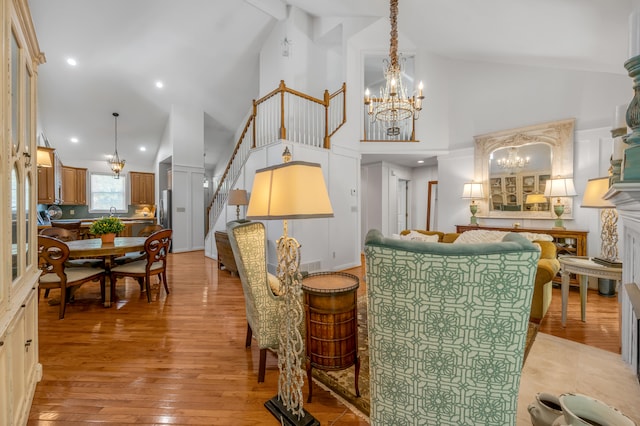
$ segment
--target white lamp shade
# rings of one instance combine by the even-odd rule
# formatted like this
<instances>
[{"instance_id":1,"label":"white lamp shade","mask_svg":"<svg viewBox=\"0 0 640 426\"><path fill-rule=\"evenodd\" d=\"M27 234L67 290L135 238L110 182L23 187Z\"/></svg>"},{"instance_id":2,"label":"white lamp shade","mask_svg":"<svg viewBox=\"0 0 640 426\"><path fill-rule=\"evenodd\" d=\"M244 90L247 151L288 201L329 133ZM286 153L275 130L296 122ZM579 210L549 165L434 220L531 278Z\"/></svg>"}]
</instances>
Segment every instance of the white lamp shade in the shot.
<instances>
[{"instance_id":1,"label":"white lamp shade","mask_svg":"<svg viewBox=\"0 0 640 426\"><path fill-rule=\"evenodd\" d=\"M297 161L293 161L258 170L255 175L247 212L247 219L291 219L312 218L333 217L333 212L321 168L319 164Z\"/></svg>"},{"instance_id":2,"label":"white lamp shade","mask_svg":"<svg viewBox=\"0 0 640 426\"><path fill-rule=\"evenodd\" d=\"M556 179L552 179L546 182L544 196L549 197L564 197L577 196L572 178L558 178Z\"/></svg>"},{"instance_id":3,"label":"white lamp shade","mask_svg":"<svg viewBox=\"0 0 640 426\"><path fill-rule=\"evenodd\" d=\"M609 177L602 177L588 180L583 197L581 207L592 208L614 208L615 206L607 200L603 199L604 194L609 190Z\"/></svg>"},{"instance_id":4,"label":"white lamp shade","mask_svg":"<svg viewBox=\"0 0 640 426\"><path fill-rule=\"evenodd\" d=\"M470 182L472 183L465 183L463 187L462 199L480 199L484 198L483 189L483 185L480 183Z\"/></svg>"},{"instance_id":5,"label":"white lamp shade","mask_svg":"<svg viewBox=\"0 0 640 426\"><path fill-rule=\"evenodd\" d=\"M229 191L229 195L228 202L229 205L242 206L248 204L248 200L247 191L245 190L234 189Z\"/></svg>"}]
</instances>

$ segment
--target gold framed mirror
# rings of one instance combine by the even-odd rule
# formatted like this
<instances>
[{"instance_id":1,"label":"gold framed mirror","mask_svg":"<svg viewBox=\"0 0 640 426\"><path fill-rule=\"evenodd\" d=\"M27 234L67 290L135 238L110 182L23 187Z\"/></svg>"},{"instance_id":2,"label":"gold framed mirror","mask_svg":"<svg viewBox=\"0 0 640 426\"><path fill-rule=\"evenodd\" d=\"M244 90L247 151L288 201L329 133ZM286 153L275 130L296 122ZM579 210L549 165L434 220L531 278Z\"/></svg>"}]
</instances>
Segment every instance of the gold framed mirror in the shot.
<instances>
[{"instance_id":1,"label":"gold framed mirror","mask_svg":"<svg viewBox=\"0 0 640 426\"><path fill-rule=\"evenodd\" d=\"M475 180L483 182L485 198L479 202L478 217L491 218L542 219L553 219L555 216L549 200L541 197L549 179L557 177L573 177L573 143L575 119L566 119L475 136ZM564 218L572 218L573 201L570 196L561 200L565 206Z\"/></svg>"}]
</instances>

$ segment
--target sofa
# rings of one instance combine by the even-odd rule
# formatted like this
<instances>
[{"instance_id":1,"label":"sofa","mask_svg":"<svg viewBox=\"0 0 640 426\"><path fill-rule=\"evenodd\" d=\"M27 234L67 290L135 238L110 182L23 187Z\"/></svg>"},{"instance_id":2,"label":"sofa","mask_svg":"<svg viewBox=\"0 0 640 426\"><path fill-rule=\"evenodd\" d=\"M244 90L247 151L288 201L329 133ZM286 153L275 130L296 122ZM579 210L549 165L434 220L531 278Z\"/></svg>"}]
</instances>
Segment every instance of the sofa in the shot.
<instances>
[{"instance_id":1,"label":"sofa","mask_svg":"<svg viewBox=\"0 0 640 426\"><path fill-rule=\"evenodd\" d=\"M537 240L532 241L537 244L541 249L541 253L535 278L534 291L531 306L530 321L540 323L546 314L552 299L552 281L560 269L560 264L557 258L557 252L555 244L551 241ZM405 230L400 233L400 238L405 238L416 233L431 237L433 241L437 235L437 242L446 243L453 243L462 234L458 233L445 233L437 231L413 230ZM498 231L484 231L488 233L494 233ZM495 235L502 235L503 233Z\"/></svg>"},{"instance_id":2,"label":"sofa","mask_svg":"<svg viewBox=\"0 0 640 426\"><path fill-rule=\"evenodd\" d=\"M371 230L365 240L371 409L370 418L372 425L515 425L520 381L533 288L540 252L536 245L516 233L509 233L500 242L476 244L443 244L385 238L379 231Z\"/></svg>"}]
</instances>

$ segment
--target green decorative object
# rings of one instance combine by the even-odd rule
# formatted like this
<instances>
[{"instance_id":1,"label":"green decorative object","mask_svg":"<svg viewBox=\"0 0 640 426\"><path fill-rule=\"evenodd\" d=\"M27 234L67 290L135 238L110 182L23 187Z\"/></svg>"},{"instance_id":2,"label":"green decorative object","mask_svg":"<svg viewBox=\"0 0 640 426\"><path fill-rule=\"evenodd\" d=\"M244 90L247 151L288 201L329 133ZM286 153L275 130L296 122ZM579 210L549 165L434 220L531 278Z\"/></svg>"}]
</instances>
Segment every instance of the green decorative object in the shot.
<instances>
[{"instance_id":1,"label":"green decorative object","mask_svg":"<svg viewBox=\"0 0 640 426\"><path fill-rule=\"evenodd\" d=\"M555 220L554 224L554 228L563 229L564 229L563 221L561 217L564 212L564 205L562 204L555 204L554 207L554 213L555 213L557 217Z\"/></svg>"},{"instance_id":2,"label":"green decorative object","mask_svg":"<svg viewBox=\"0 0 640 426\"><path fill-rule=\"evenodd\" d=\"M473 202L470 205L470 211L472 215L470 219L470 224L475 225L477 225L477 217L474 215L476 214L478 209L478 205Z\"/></svg>"},{"instance_id":3,"label":"green decorative object","mask_svg":"<svg viewBox=\"0 0 640 426\"><path fill-rule=\"evenodd\" d=\"M625 141L629 146L624 152L622 175L621 181L626 182L635 182L640 181L640 55L631 58L626 61L624 65L633 81L634 96L629 105L626 114L626 121L632 132L626 137Z\"/></svg>"},{"instance_id":4,"label":"green decorative object","mask_svg":"<svg viewBox=\"0 0 640 426\"><path fill-rule=\"evenodd\" d=\"M91 234L100 235L112 233L116 234L124 230L125 226L123 222L119 218L115 217L103 217L93 222L89 229Z\"/></svg>"}]
</instances>

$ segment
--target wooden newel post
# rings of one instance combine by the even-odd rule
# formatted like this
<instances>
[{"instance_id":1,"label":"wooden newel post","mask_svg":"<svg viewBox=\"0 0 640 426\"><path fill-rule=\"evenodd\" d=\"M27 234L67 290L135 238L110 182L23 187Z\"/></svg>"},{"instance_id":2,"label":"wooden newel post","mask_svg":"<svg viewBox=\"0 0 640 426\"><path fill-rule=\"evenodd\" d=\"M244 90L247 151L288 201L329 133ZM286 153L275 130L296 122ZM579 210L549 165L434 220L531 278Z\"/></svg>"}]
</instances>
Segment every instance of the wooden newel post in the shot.
<instances>
[{"instance_id":1,"label":"wooden newel post","mask_svg":"<svg viewBox=\"0 0 640 426\"><path fill-rule=\"evenodd\" d=\"M257 103L255 99L253 99L252 104L252 142L251 149L256 148L256 126L255 126L257 114Z\"/></svg>"},{"instance_id":2,"label":"wooden newel post","mask_svg":"<svg viewBox=\"0 0 640 426\"><path fill-rule=\"evenodd\" d=\"M286 133L284 113L285 113L285 97L286 87L284 81L285 80L281 80L279 88L281 100L280 111L280 139L286 139Z\"/></svg>"},{"instance_id":3,"label":"wooden newel post","mask_svg":"<svg viewBox=\"0 0 640 426\"><path fill-rule=\"evenodd\" d=\"M324 145L325 150L330 148L329 129L328 131L329 125L329 116L330 96L329 91L325 89L324 94L324 100L323 98L325 111Z\"/></svg>"}]
</instances>

